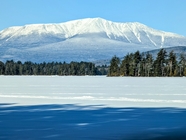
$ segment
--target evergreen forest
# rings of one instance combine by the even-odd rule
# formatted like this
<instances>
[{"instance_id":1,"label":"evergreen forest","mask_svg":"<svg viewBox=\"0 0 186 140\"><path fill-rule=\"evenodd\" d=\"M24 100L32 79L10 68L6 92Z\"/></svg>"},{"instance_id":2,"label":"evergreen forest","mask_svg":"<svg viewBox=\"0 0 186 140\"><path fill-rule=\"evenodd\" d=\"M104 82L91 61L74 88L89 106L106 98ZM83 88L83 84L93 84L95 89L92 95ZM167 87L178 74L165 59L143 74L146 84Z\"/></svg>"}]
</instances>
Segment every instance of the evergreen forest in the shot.
<instances>
[{"instance_id":1,"label":"evergreen forest","mask_svg":"<svg viewBox=\"0 0 186 140\"><path fill-rule=\"evenodd\" d=\"M182 53L178 58L177 56L174 52L174 51L167 53L165 49L160 49L160 50L155 58L153 58L152 54L146 53L141 53L138 51L137 51L134 53L127 54L123 59L122 61L116 56L112 57L110 64L109 70L107 75L110 76L137 76L150 77L156 76L160 77L167 76L167 77L172 76L186 76L186 58Z\"/></svg>"},{"instance_id":2,"label":"evergreen forest","mask_svg":"<svg viewBox=\"0 0 186 140\"><path fill-rule=\"evenodd\" d=\"M129 53L122 59L114 55L110 61L110 65L95 66L95 64L90 62L73 62L69 63L53 62L45 63L47 62L39 63L34 63L29 61L22 63L21 61L17 61L9 60L4 63L0 60L0 75L57 75L61 76L68 75L96 75L119 76L135 76L150 77L177 76L186 76L186 58L184 54L180 54L178 57L173 51L167 53L165 49L162 49L158 52L156 57L154 57L149 53L140 53L138 50L134 53Z\"/></svg>"},{"instance_id":3,"label":"evergreen forest","mask_svg":"<svg viewBox=\"0 0 186 140\"><path fill-rule=\"evenodd\" d=\"M106 75L108 70L107 66L97 66L96 68L95 64L88 62L72 62L68 64L69 63L62 62L64 63L58 62L60 63L56 62L46 63L45 62L37 64L38 63L33 63L29 61L23 63L20 61L15 62L12 60L8 61L5 62L7 63L4 63L0 61L0 75L81 75Z\"/></svg>"}]
</instances>

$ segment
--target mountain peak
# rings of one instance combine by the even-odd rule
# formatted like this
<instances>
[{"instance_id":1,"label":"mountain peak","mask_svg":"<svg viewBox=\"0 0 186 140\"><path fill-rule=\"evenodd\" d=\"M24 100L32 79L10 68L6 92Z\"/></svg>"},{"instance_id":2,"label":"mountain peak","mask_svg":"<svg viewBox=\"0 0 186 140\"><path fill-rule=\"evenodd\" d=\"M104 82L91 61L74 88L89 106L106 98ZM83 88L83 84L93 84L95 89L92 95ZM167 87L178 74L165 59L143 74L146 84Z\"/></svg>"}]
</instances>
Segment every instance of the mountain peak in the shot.
<instances>
[{"instance_id":1,"label":"mountain peak","mask_svg":"<svg viewBox=\"0 0 186 140\"><path fill-rule=\"evenodd\" d=\"M186 46L186 37L185 37L172 33L156 30L138 22L126 22L128 23L113 22L99 17L97 18L90 18L75 20L57 24L32 24L23 26L11 27L1 31L0 34L0 60L10 60L12 59L17 60L38 62L61 61L91 61L109 59L114 55L122 57L127 53L137 51L146 51L154 49L163 48L173 46Z\"/></svg>"},{"instance_id":2,"label":"mountain peak","mask_svg":"<svg viewBox=\"0 0 186 140\"><path fill-rule=\"evenodd\" d=\"M124 23L118 22L114 22L98 17L94 18L88 18L70 21L57 24L30 24L28 25L11 27L1 31L0 33L0 37L2 38L7 36L16 35L40 34L52 34L50 33L57 34L66 34L66 36L70 37L78 34L91 33L97 33L102 32L106 34L111 34L115 36L119 36L123 35L127 32L131 32L136 35L142 33L140 32L145 32L149 34L155 34L159 36L163 35L164 36L179 36L180 38L180 35L175 34L156 30L138 22L128 22Z\"/></svg>"}]
</instances>

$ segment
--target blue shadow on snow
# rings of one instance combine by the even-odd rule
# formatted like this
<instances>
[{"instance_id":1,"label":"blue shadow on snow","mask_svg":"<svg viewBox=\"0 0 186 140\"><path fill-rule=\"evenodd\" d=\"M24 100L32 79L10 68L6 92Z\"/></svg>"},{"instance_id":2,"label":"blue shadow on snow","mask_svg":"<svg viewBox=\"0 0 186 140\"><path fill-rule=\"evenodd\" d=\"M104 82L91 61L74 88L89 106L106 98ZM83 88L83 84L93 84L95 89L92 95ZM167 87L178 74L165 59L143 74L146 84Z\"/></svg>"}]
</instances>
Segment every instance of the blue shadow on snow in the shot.
<instances>
[{"instance_id":1,"label":"blue shadow on snow","mask_svg":"<svg viewBox=\"0 0 186 140\"><path fill-rule=\"evenodd\" d=\"M113 108L101 106L82 106L70 104L60 105L55 104L47 105L19 106L15 106L15 104L0 104L0 140L26 140L50 140L48 139L57 140L146 140L162 140L166 139L173 140L173 139L180 140L186 140L186 109L174 108Z\"/></svg>"}]
</instances>

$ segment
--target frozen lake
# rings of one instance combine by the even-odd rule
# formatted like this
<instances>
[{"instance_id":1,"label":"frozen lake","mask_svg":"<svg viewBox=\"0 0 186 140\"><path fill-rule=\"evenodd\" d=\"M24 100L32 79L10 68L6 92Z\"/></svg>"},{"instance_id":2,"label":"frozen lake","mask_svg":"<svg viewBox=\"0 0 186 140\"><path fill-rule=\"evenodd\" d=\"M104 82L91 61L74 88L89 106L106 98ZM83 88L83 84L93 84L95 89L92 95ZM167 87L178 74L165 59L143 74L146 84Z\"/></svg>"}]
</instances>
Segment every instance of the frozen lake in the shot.
<instances>
[{"instance_id":1,"label":"frozen lake","mask_svg":"<svg viewBox=\"0 0 186 140\"><path fill-rule=\"evenodd\" d=\"M33 104L67 104L90 105L103 105L113 107L179 107L186 108L186 78L180 77L182 78L161 78L127 77L116 77L94 76L62 76L64 77L56 76L0 76L0 102L3 103Z\"/></svg>"},{"instance_id":2,"label":"frozen lake","mask_svg":"<svg viewBox=\"0 0 186 140\"><path fill-rule=\"evenodd\" d=\"M32 76L0 76L0 140L7 140L25 139L34 140L118 140L138 140L175 139L179 140L186 139L186 78L182 77L172 78L163 78L121 77L89 76Z\"/></svg>"}]
</instances>

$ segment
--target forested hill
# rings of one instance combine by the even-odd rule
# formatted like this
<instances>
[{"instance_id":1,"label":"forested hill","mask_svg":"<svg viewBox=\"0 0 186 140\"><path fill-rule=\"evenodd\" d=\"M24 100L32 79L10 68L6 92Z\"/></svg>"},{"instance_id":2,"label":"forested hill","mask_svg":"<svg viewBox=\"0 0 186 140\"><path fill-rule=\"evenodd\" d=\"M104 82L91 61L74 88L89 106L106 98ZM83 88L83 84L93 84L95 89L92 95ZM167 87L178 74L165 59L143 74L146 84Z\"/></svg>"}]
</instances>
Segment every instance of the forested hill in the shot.
<instances>
[{"instance_id":1,"label":"forested hill","mask_svg":"<svg viewBox=\"0 0 186 140\"><path fill-rule=\"evenodd\" d=\"M185 56L186 58L186 46L176 46L172 47L163 48L167 53L167 54L171 52L171 51L175 51L173 52L176 54L177 58L178 59L181 54ZM95 65L110 65L110 59L106 59L102 60L99 60L92 62L95 63ZM152 55L154 59L156 58L157 54L161 49L156 49L152 50L143 52L145 51L140 52L144 54L144 55L149 53L150 54ZM117 56L121 59L119 60L123 60L123 56L121 57Z\"/></svg>"},{"instance_id":2,"label":"forested hill","mask_svg":"<svg viewBox=\"0 0 186 140\"><path fill-rule=\"evenodd\" d=\"M176 53L176 55L178 59L181 53L182 55L186 56L186 46L175 46L173 47L164 48L164 49L167 53L171 53L169 52L174 51L175 55ZM157 53L162 49L156 49L154 50L149 51L143 53L145 53L145 54L149 53L153 55L152 56L155 58L157 55Z\"/></svg>"},{"instance_id":3,"label":"forested hill","mask_svg":"<svg viewBox=\"0 0 186 140\"><path fill-rule=\"evenodd\" d=\"M116 56L115 56L111 59L110 64L108 76L186 76L186 58L184 54L183 53L178 56L173 52L175 51L170 51L169 53L164 49L160 49L155 58L149 53L141 53L138 51L134 53L127 54L122 61Z\"/></svg>"}]
</instances>

